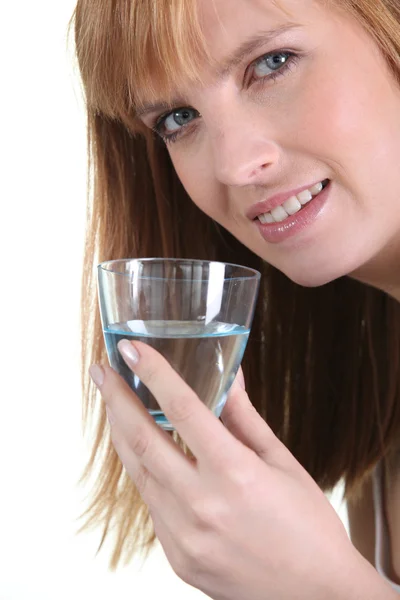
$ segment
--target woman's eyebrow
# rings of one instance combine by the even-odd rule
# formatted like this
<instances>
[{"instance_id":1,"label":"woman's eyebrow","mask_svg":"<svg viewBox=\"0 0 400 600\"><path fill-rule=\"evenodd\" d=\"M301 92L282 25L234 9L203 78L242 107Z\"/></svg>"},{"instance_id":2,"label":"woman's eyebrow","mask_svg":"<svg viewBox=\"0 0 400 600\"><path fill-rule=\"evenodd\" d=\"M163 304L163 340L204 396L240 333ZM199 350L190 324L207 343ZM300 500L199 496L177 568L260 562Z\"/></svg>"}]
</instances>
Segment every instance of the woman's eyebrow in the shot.
<instances>
[{"instance_id":1,"label":"woman's eyebrow","mask_svg":"<svg viewBox=\"0 0 400 600\"><path fill-rule=\"evenodd\" d=\"M246 40L236 49L232 55L223 60L222 66L217 70L216 75L217 81L227 77L235 66L239 64L247 57L253 53L259 47L272 41L277 37L290 30L301 27L299 24L291 23L287 23L271 30L257 32L257 34ZM143 103L136 109L136 117L141 118L150 113L171 110L182 103L182 100L177 98L168 102Z\"/></svg>"},{"instance_id":2,"label":"woman's eyebrow","mask_svg":"<svg viewBox=\"0 0 400 600\"><path fill-rule=\"evenodd\" d=\"M257 32L257 34L246 40L236 49L232 55L224 60L222 66L218 69L217 76L219 79L223 79L230 73L233 68L239 64L259 47L272 41L277 37L290 30L301 27L300 25L295 23L287 23L271 30Z\"/></svg>"},{"instance_id":3,"label":"woman's eyebrow","mask_svg":"<svg viewBox=\"0 0 400 600\"><path fill-rule=\"evenodd\" d=\"M152 103L142 103L136 108L135 113L136 118L142 118L151 113L162 112L173 110L173 108L182 104L182 100L178 99L173 99L169 102L161 102L163 101Z\"/></svg>"}]
</instances>

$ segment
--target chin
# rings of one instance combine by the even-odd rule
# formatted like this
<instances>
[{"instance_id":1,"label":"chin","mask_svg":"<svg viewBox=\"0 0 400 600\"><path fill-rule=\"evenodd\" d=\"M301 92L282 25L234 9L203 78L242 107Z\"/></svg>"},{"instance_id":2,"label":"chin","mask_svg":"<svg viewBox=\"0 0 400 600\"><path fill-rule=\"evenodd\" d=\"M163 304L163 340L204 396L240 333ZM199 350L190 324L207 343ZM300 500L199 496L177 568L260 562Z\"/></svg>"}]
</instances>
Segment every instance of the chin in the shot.
<instances>
[{"instance_id":1,"label":"chin","mask_svg":"<svg viewBox=\"0 0 400 600\"><path fill-rule=\"evenodd\" d=\"M330 268L327 264L324 268L317 269L311 267L280 269L293 283L305 287L311 288L323 286L349 274L349 271L336 268Z\"/></svg>"},{"instance_id":2,"label":"chin","mask_svg":"<svg viewBox=\"0 0 400 600\"><path fill-rule=\"evenodd\" d=\"M310 288L323 286L336 280L348 276L352 276L353 273L369 264L373 256L372 247L366 254L364 238L359 237L347 242L335 239L334 243L315 246L303 253L300 249L285 256L278 254L273 262L274 266L287 276L292 281L300 286Z\"/></svg>"},{"instance_id":3,"label":"chin","mask_svg":"<svg viewBox=\"0 0 400 600\"><path fill-rule=\"evenodd\" d=\"M311 274L303 273L297 276L291 276L287 273L285 273L289 278L294 283L300 286L310 288L314 288L322 286L327 284L340 277L331 277L315 276L315 274Z\"/></svg>"}]
</instances>

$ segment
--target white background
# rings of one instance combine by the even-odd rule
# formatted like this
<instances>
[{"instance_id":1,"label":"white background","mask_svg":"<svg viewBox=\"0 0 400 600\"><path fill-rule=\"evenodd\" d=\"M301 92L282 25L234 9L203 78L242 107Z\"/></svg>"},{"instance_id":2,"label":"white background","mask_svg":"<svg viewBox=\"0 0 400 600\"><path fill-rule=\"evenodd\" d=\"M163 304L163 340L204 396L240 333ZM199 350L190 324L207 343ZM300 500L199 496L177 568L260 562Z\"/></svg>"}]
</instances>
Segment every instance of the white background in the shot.
<instances>
[{"instance_id":1,"label":"white background","mask_svg":"<svg viewBox=\"0 0 400 600\"><path fill-rule=\"evenodd\" d=\"M86 140L83 104L71 57L67 52L66 35L67 25L74 8L74 0L23 0L18 2L3 2L0 7L1 115L0 157L1 173L1 236L1 333L0 532L0 600L74 600L126 598L147 600L162 592L164 598L190 599L206 597L177 578L159 545L141 571L135 563L112 574L107 568L109 546L95 558L101 531L75 536L78 515L86 508L85 490L76 485L88 456L90 441L82 437L79 373L79 301L86 193ZM341 488L332 502L339 508ZM339 512L346 523L346 510L342 505Z\"/></svg>"}]
</instances>

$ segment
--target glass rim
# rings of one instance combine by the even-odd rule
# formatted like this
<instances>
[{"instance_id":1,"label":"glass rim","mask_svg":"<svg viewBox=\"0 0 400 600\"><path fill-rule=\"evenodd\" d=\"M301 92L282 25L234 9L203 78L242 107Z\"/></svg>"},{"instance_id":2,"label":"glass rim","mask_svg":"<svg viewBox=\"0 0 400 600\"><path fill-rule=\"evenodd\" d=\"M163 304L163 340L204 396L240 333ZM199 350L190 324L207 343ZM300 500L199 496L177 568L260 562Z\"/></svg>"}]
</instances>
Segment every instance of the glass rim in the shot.
<instances>
[{"instance_id":1,"label":"glass rim","mask_svg":"<svg viewBox=\"0 0 400 600\"><path fill-rule=\"evenodd\" d=\"M112 269L106 268L107 265L111 265L116 263L145 262L171 262L206 264L217 264L232 267L240 268L249 272L249 276L227 276L223 277L228 281L243 280L259 280L261 277L261 273L255 269L240 264L218 261L203 259L170 258L156 257L146 257L148 258L115 259L102 262L97 265L97 270L112 273L118 275L128 276L131 273L123 273ZM167 280L171 278L157 277L148 276L138 277L141 279ZM207 281L207 279L201 279L201 281Z\"/></svg>"}]
</instances>

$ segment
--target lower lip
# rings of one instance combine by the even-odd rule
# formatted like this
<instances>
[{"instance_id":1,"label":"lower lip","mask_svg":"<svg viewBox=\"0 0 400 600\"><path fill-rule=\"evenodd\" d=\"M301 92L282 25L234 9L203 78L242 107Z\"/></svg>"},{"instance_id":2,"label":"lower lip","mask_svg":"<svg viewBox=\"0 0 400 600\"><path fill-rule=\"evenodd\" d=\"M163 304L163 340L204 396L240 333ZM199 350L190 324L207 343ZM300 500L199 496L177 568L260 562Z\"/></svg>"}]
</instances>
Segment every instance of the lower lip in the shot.
<instances>
[{"instance_id":1,"label":"lower lip","mask_svg":"<svg viewBox=\"0 0 400 600\"><path fill-rule=\"evenodd\" d=\"M266 224L262 224L258 218L254 221L264 239L268 242L276 244L282 242L291 237L297 235L313 223L317 218L328 199L331 186L331 181L327 186L298 212L280 223Z\"/></svg>"}]
</instances>

